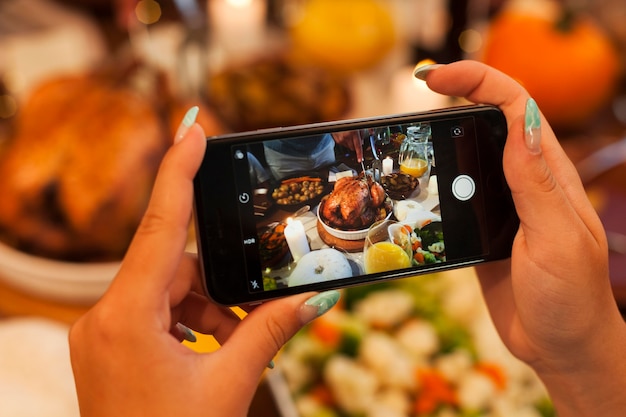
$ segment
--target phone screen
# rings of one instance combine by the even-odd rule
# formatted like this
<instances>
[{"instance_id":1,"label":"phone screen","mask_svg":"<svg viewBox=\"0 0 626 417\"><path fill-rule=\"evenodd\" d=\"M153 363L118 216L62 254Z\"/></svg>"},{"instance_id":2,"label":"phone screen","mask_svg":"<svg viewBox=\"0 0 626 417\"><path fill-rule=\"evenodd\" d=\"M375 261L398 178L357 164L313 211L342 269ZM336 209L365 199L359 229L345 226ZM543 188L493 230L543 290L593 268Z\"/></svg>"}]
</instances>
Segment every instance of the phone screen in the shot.
<instances>
[{"instance_id":1,"label":"phone screen","mask_svg":"<svg viewBox=\"0 0 626 417\"><path fill-rule=\"evenodd\" d=\"M493 133L489 122L471 112L430 119L400 118L377 122L282 133L256 135L248 141L245 136L219 147L223 156L218 164L224 172L221 180L208 180L208 168L199 172L200 182L211 182L222 197L236 200L229 211L226 206L207 215L207 206L216 207L205 198L197 222L202 231L202 220L220 216L222 240L213 239L214 247L233 248L233 256L202 253L214 259L206 267L224 279L241 281L235 287L248 293L251 299L271 297L276 293L291 293L308 288L326 288L349 285L473 264L487 259L508 256L513 227L510 198L501 169L501 153L506 130ZM229 262L231 274L217 264ZM228 198L226 182L232 189Z\"/></svg>"}]
</instances>

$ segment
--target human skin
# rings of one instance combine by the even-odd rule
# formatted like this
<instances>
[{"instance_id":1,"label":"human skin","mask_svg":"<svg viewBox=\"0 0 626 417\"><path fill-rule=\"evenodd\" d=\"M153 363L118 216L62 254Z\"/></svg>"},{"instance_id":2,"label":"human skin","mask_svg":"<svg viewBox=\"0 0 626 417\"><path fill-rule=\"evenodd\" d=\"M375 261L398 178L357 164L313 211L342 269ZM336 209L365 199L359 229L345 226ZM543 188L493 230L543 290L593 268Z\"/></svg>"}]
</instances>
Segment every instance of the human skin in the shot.
<instances>
[{"instance_id":1,"label":"human skin","mask_svg":"<svg viewBox=\"0 0 626 417\"><path fill-rule=\"evenodd\" d=\"M262 371L283 343L302 326L337 301L333 295L314 296L310 293L274 301L256 308L241 322L230 310L211 303L199 294L197 260L183 253L191 208L192 178L204 152L204 135L198 125L192 125L184 138L173 146L162 165L148 212L113 284L103 299L72 328L69 341L82 416L129 415L245 415ZM504 154L504 170L521 221L510 260L479 267L479 274L485 300L501 338L513 354L530 365L545 384L560 416L619 416L626 408L626 356L621 352L626 343L626 328L613 298L608 273L608 251L603 228L587 197L575 170L545 119L529 103L528 93L512 79L477 62L461 62L431 68L421 73L432 89L443 94L466 97L469 101L498 105L508 120L509 134ZM179 343L178 321L203 333L214 334L223 347L211 354L196 354Z\"/></svg>"},{"instance_id":2,"label":"human skin","mask_svg":"<svg viewBox=\"0 0 626 417\"><path fill-rule=\"evenodd\" d=\"M176 142L167 153L160 168L149 206L124 259L119 272L102 299L72 326L69 337L71 357L80 409L82 417L109 416L207 416L246 416L261 376L281 346L306 323L328 310L339 299L336 291L318 294L308 293L269 302L255 308L248 308L249 314L242 321L228 308L212 303L202 294L197 257L183 253L192 210L193 178L205 153L205 136L199 124L192 124L196 113L189 112L176 135ZM222 346L216 351L211 353L198 353L179 343L187 332L178 323L202 333L213 335Z\"/></svg>"},{"instance_id":3,"label":"human skin","mask_svg":"<svg viewBox=\"0 0 626 417\"><path fill-rule=\"evenodd\" d=\"M532 106L527 110L529 94L511 78L478 62L464 61L420 71L420 77L426 80L430 88L442 94L467 98L471 102L497 105L502 109L507 119L509 132L503 158L504 170L520 220L520 226L515 239L510 260L481 266L478 271L483 294L492 318L501 338L512 353L532 367L545 384L560 416L618 416L626 410L626 356L622 353L626 345L626 328L612 293L608 269L608 251L604 229L586 194L575 168L564 152L548 123Z\"/></svg>"}]
</instances>

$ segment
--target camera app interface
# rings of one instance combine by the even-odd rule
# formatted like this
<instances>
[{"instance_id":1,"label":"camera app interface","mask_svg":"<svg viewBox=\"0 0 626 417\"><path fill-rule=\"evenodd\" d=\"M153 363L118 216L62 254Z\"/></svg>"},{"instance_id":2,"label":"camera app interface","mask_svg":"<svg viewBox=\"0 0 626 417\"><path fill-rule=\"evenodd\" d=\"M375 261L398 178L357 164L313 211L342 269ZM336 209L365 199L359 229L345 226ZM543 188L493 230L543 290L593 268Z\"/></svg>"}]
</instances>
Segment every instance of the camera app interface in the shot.
<instances>
[{"instance_id":1,"label":"camera app interface","mask_svg":"<svg viewBox=\"0 0 626 417\"><path fill-rule=\"evenodd\" d=\"M235 148L236 158L247 160L249 169L246 176L250 182L256 235L247 240L257 245L262 281L254 279L249 282L250 292L263 291L398 270L422 268L432 264L446 262L446 240L443 232L438 183L437 160L433 145L438 140L455 140L467 135L471 128L472 118L451 125L435 126L440 122L407 124L338 132L295 138L271 140Z\"/></svg>"}]
</instances>

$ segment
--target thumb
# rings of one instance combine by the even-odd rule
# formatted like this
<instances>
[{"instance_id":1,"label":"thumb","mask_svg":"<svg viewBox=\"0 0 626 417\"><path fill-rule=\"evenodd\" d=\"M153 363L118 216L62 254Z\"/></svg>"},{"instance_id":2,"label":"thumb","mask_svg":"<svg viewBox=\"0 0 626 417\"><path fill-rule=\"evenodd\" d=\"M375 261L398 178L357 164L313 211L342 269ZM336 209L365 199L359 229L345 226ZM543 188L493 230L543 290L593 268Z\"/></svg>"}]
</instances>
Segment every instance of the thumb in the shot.
<instances>
[{"instance_id":1,"label":"thumb","mask_svg":"<svg viewBox=\"0 0 626 417\"><path fill-rule=\"evenodd\" d=\"M246 365L237 370L243 384L251 381L255 383L282 346L306 324L326 312L336 304L340 296L340 292L332 290L311 296L311 293L275 300L259 306L246 316L224 344L222 348L224 355L232 355L233 363L240 363Z\"/></svg>"}]
</instances>

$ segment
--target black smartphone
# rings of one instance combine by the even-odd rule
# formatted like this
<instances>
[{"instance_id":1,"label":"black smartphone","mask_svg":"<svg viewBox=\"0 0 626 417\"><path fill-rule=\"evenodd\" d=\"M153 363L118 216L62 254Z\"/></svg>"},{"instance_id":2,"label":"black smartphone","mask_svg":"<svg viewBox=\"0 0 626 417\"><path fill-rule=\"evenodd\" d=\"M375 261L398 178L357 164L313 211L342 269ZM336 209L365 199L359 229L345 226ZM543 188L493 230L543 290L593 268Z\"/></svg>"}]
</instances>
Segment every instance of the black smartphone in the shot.
<instances>
[{"instance_id":1,"label":"black smartphone","mask_svg":"<svg viewBox=\"0 0 626 417\"><path fill-rule=\"evenodd\" d=\"M196 230L199 256L207 294L216 302L226 305L246 304L312 290L319 291L469 266L510 257L513 239L519 223L503 173L502 156L507 134L506 118L496 106L472 105L426 112L262 130L207 138L206 155L194 181Z\"/></svg>"}]
</instances>

